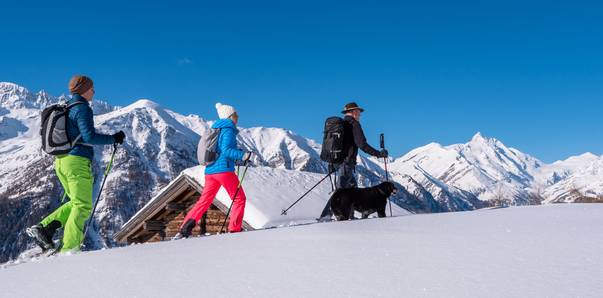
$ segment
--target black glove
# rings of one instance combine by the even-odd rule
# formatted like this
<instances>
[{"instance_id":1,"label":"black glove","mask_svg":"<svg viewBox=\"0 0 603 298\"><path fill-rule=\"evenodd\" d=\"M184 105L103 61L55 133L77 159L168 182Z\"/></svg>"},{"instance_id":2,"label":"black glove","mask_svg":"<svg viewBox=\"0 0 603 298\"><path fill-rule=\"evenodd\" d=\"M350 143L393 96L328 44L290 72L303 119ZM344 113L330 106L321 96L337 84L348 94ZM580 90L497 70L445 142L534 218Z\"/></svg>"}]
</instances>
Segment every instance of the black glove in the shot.
<instances>
[{"instance_id":1,"label":"black glove","mask_svg":"<svg viewBox=\"0 0 603 298\"><path fill-rule=\"evenodd\" d=\"M119 144L123 144L123 142L126 136L124 132L123 131L119 131L119 132L114 134L113 136L114 140L114 143Z\"/></svg>"},{"instance_id":2,"label":"black glove","mask_svg":"<svg viewBox=\"0 0 603 298\"><path fill-rule=\"evenodd\" d=\"M382 149L379 153L379 156L377 157L383 158L387 158L389 155L387 150L386 149Z\"/></svg>"},{"instance_id":3,"label":"black glove","mask_svg":"<svg viewBox=\"0 0 603 298\"><path fill-rule=\"evenodd\" d=\"M253 154L252 152L245 152L243 156L242 160L245 161L245 162L250 160Z\"/></svg>"}]
</instances>

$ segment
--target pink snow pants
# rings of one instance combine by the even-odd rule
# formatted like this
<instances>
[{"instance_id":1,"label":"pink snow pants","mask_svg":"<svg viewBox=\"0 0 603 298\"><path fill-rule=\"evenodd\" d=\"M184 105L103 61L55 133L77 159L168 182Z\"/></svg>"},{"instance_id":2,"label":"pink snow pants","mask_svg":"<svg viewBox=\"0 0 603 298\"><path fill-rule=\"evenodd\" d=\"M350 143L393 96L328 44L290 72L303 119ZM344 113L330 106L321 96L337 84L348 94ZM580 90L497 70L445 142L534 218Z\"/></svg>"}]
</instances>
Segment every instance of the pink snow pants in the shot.
<instances>
[{"instance_id":1,"label":"pink snow pants","mask_svg":"<svg viewBox=\"0 0 603 298\"><path fill-rule=\"evenodd\" d=\"M202 194L199 199L185 217L183 224L187 222L190 219L194 219L196 224L199 222L204 213L208 210L221 186L223 186L232 200L234 200L230 216L229 227L229 231L232 233L241 231L245 205L246 203L246 197L243 188L241 187L238 192L237 197L233 199L234 196L239 183L238 178L234 172L226 172L217 174L205 175L205 186Z\"/></svg>"}]
</instances>

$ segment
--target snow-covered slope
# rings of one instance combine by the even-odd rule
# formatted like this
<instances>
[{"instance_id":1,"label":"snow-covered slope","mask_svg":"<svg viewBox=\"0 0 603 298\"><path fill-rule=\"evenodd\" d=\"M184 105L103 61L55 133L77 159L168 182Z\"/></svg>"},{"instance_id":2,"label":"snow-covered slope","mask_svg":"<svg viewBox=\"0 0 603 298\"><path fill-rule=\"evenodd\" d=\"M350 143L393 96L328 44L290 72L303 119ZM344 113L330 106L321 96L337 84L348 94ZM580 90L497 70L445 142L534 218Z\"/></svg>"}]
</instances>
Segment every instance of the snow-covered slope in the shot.
<instances>
[{"instance_id":1,"label":"snow-covered slope","mask_svg":"<svg viewBox=\"0 0 603 298\"><path fill-rule=\"evenodd\" d=\"M54 258L8 267L0 271L1 297L64 297L65 292L74 297L169 297L187 296L210 297L600 297L603 292L603 254L597 249L603 246L600 228L603 224L603 205L588 205L576 204L512 208L328 223L234 234L229 234L176 241L132 246Z\"/></svg>"}]
</instances>

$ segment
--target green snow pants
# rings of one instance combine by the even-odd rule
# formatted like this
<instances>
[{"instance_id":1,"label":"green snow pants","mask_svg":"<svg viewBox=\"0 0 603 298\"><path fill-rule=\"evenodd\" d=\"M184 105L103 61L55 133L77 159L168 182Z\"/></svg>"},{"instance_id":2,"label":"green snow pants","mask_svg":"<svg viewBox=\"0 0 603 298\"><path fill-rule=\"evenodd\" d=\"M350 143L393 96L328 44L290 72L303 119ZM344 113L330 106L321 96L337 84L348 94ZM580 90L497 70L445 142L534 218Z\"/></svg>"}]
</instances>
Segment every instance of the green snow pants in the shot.
<instances>
[{"instance_id":1,"label":"green snow pants","mask_svg":"<svg viewBox=\"0 0 603 298\"><path fill-rule=\"evenodd\" d=\"M91 213L92 206L93 184L93 178L90 159L73 155L63 155L56 158L55 163L55 171L64 189L69 201L61 206L52 213L42 220L41 224L45 227L55 220L60 223L64 230L61 252L67 252L79 249L84 237L83 232L84 226Z\"/></svg>"}]
</instances>

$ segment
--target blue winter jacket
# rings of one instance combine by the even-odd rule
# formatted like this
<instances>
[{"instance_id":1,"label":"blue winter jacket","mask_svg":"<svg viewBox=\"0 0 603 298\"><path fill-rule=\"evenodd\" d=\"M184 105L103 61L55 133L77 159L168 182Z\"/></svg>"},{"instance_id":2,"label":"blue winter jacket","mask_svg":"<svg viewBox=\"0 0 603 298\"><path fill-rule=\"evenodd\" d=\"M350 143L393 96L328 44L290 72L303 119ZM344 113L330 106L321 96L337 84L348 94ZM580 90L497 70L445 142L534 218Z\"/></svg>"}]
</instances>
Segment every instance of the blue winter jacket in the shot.
<instances>
[{"instance_id":1,"label":"blue winter jacket","mask_svg":"<svg viewBox=\"0 0 603 298\"><path fill-rule=\"evenodd\" d=\"M108 135L97 134L94 127L93 112L88 101L84 98L77 94L73 94L71 99L68 103L69 105L78 101L83 102L83 104L78 104L72 107L69 111L69 118L67 132L72 140L81 134L81 140L77 143L86 143L84 144L78 144L67 154L84 157L92 160L94 156L94 151L92 145L97 145L114 144L114 136Z\"/></svg>"},{"instance_id":2,"label":"blue winter jacket","mask_svg":"<svg viewBox=\"0 0 603 298\"><path fill-rule=\"evenodd\" d=\"M212 126L213 129L221 129L217 145L218 160L206 167L205 172L206 175L228 172L234 172L235 168L235 160L242 160L244 153L245 152L237 148L237 142L236 137L239 131L232 120L228 119L222 119L215 122Z\"/></svg>"}]
</instances>

